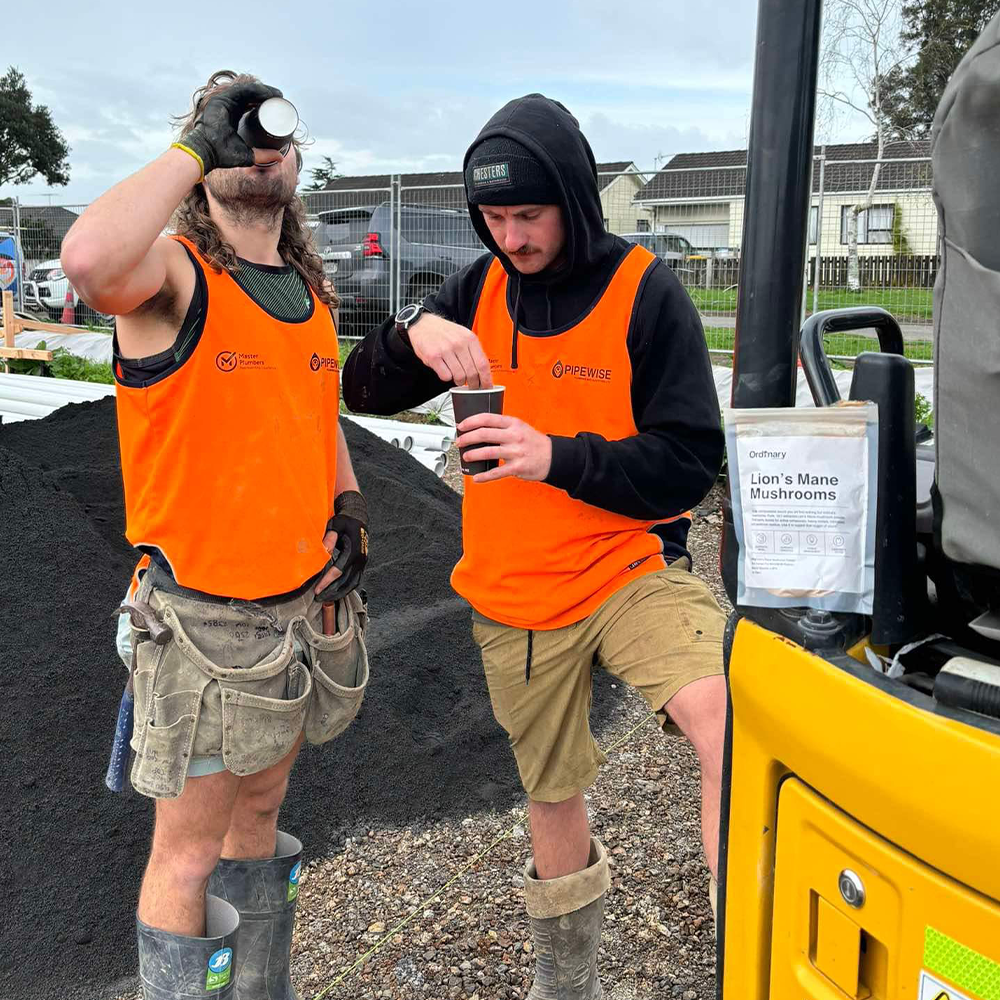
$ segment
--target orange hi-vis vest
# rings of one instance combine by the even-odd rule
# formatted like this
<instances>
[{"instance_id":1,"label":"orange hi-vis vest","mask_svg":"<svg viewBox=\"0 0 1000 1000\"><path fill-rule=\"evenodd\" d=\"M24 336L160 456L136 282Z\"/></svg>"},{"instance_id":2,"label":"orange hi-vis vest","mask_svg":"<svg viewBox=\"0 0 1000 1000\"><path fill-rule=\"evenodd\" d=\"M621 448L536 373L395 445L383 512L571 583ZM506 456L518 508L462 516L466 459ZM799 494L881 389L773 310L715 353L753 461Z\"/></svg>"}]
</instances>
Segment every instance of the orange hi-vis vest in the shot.
<instances>
[{"instance_id":1,"label":"orange hi-vis vest","mask_svg":"<svg viewBox=\"0 0 1000 1000\"><path fill-rule=\"evenodd\" d=\"M480 485L466 478L463 508L463 556L452 574L452 585L481 615L516 628L546 630L565 626L586 618L617 590L639 576L665 568L660 538L649 529L662 521L637 520L575 500L564 491L545 484L511 477ZM580 432L592 432L614 441L638 434L631 402L631 364L627 346L628 329L642 276L656 257L637 245L624 258L595 307L573 327L552 335L519 337L516 370L511 365L512 318L507 305L508 277L498 258L493 261L485 278L472 327L490 360L495 384L505 386L503 411L548 434L573 437Z\"/></svg>"},{"instance_id":2,"label":"orange hi-vis vest","mask_svg":"<svg viewBox=\"0 0 1000 1000\"><path fill-rule=\"evenodd\" d=\"M299 587L323 568L329 557L322 543L335 495L339 401L338 337L330 311L314 294L311 317L299 323L276 320L250 298L227 272L217 273L201 259L189 241L176 237L190 249L207 282L207 312L201 337L191 356L176 370L139 388L118 383L116 393L128 541L135 547L159 549L180 585L219 596L252 599L286 593Z\"/></svg>"}]
</instances>

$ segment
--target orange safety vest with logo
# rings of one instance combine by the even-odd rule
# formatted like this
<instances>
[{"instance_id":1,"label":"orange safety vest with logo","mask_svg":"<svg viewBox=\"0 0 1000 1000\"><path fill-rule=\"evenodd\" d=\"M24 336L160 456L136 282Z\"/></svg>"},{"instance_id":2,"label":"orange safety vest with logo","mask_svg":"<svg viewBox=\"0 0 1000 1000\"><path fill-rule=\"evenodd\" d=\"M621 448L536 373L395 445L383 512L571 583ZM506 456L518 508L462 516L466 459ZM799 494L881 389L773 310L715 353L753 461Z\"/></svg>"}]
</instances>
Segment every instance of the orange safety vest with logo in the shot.
<instances>
[{"instance_id":1,"label":"orange safety vest with logo","mask_svg":"<svg viewBox=\"0 0 1000 1000\"><path fill-rule=\"evenodd\" d=\"M250 298L227 272L215 273L186 238L174 237L191 249L207 283L207 309L202 336L192 354L179 368L138 388L118 382L116 396L126 514L126 537L134 547L159 549L180 585L220 596L251 599L280 594L296 589L323 568L329 557L322 543L335 494L339 405L339 362L337 334L330 311L314 294L311 316L300 323L276 320Z\"/></svg>"},{"instance_id":2,"label":"orange safety vest with logo","mask_svg":"<svg viewBox=\"0 0 1000 1000\"><path fill-rule=\"evenodd\" d=\"M665 568L661 541L649 528L664 521L637 520L572 499L564 490L511 477L480 485L466 478L463 508L463 556L452 574L452 587L485 617L514 627L545 630L566 626L587 617L615 592L638 576ZM508 277L498 258L493 261L484 280L472 327L490 360L495 384L505 386L503 411L548 434L571 437L588 430L612 441L636 435L631 396L631 363L627 347L628 329L642 276L656 257L637 245L625 256L598 302L585 317L569 329L547 336L522 336L518 342L518 367L512 370L510 357L512 320L507 303Z\"/></svg>"}]
</instances>

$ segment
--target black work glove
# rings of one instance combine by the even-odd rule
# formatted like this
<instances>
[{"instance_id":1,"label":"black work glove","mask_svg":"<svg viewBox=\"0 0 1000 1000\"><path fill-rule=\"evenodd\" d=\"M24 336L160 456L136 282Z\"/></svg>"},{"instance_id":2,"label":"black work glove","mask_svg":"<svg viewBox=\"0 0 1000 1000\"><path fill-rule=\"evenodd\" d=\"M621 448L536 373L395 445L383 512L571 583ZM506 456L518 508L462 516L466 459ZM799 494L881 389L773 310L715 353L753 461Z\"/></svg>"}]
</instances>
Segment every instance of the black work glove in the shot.
<instances>
[{"instance_id":1,"label":"black work glove","mask_svg":"<svg viewBox=\"0 0 1000 1000\"><path fill-rule=\"evenodd\" d=\"M323 573L334 567L341 571L341 575L315 597L317 601L327 602L339 600L358 587L368 559L369 539L367 528L368 513L366 502L362 494L356 491L346 491L336 496L334 504L335 515L329 520L326 531L336 531L338 536L331 560Z\"/></svg>"},{"instance_id":2,"label":"black work glove","mask_svg":"<svg viewBox=\"0 0 1000 1000\"><path fill-rule=\"evenodd\" d=\"M253 151L236 133L242 115L251 108L272 97L282 97L282 91L256 82L231 86L208 99L193 126L176 144L195 153L202 160L204 176L217 167L225 168L251 166L255 163Z\"/></svg>"}]
</instances>

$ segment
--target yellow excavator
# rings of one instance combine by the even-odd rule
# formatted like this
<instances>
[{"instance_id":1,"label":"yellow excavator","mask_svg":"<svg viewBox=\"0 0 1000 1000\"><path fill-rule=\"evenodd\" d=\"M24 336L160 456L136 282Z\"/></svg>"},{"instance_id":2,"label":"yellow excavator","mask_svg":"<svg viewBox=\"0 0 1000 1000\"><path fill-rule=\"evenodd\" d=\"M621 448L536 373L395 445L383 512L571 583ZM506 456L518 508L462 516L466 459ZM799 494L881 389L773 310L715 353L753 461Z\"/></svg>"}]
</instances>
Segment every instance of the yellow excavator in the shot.
<instances>
[{"instance_id":1,"label":"yellow excavator","mask_svg":"<svg viewBox=\"0 0 1000 1000\"><path fill-rule=\"evenodd\" d=\"M897 323L887 311L864 307L815 313L800 329L822 0L760 0L732 395L733 408L793 406L799 360L817 406L837 405L841 397L822 346L825 333L875 328L881 350L857 357L849 398L878 404L877 543L872 614L737 605L739 545L731 504L727 504L720 567L733 606L724 644L729 692L719 889L718 996L723 1000L1000 1000L1000 184L1000 14L991 22L952 76L937 112L932 133L933 193L938 210L941 262L934 295L934 433L914 422L914 376Z\"/></svg>"}]
</instances>

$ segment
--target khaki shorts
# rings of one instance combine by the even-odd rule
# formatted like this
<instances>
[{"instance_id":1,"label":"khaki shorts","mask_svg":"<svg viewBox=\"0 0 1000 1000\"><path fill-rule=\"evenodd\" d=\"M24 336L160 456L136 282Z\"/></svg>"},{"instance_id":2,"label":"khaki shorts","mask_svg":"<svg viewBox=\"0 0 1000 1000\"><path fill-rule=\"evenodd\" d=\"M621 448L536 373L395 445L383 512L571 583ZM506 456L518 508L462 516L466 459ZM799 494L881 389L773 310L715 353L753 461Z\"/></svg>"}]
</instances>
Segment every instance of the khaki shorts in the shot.
<instances>
[{"instance_id":1,"label":"khaki shorts","mask_svg":"<svg viewBox=\"0 0 1000 1000\"><path fill-rule=\"evenodd\" d=\"M180 796L192 762L221 755L226 769L237 775L249 775L270 768L288 754L303 731L308 742L321 744L340 734L357 715L368 680L368 660L363 638L367 615L362 599L355 591L337 604L337 634L322 635L322 608L310 589L293 599L270 602L221 601L156 587L154 574L146 572L136 597L149 603L173 632L173 639L162 645L153 644L147 632L132 628L130 637L135 657L132 785L142 794L160 799Z\"/></svg>"},{"instance_id":2,"label":"khaki shorts","mask_svg":"<svg viewBox=\"0 0 1000 1000\"><path fill-rule=\"evenodd\" d=\"M693 680L723 674L722 643L725 617L705 583L690 572L690 562L684 557L661 571L639 577L611 596L597 611L578 623L554 630L531 632L503 625L473 613L473 636L480 646L495 718L508 733L524 788L532 800L547 802L564 801L592 783L606 757L596 745L589 726L592 668L598 664L640 692L665 729L674 729L663 709L674 695ZM530 642L530 674L526 681Z\"/></svg>"}]
</instances>

